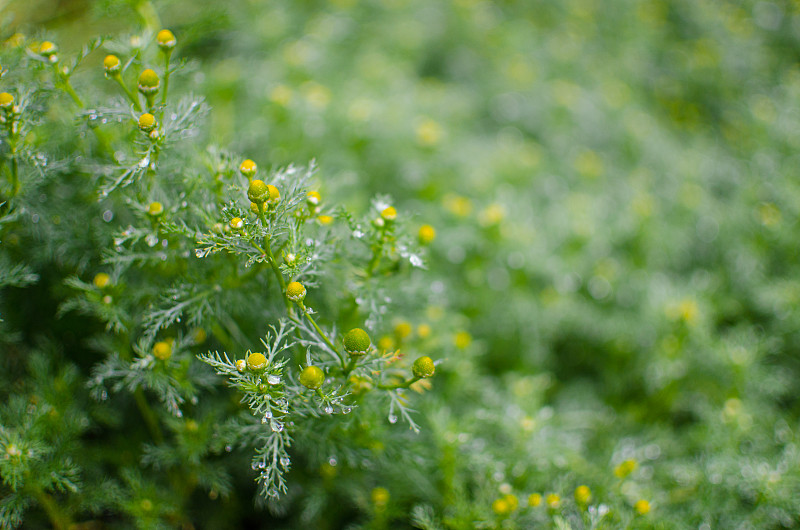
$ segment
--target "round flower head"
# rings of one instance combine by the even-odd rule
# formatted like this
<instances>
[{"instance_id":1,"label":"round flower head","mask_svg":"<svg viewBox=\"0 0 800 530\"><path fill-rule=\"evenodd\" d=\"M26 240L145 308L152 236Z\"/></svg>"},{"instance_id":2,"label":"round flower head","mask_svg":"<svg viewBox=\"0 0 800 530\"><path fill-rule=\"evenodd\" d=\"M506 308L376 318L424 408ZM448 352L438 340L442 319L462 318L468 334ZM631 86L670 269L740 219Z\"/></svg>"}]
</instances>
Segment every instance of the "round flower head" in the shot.
<instances>
[{"instance_id":1,"label":"round flower head","mask_svg":"<svg viewBox=\"0 0 800 530\"><path fill-rule=\"evenodd\" d=\"M41 55L49 57L57 53L58 48L53 42L45 41L40 44L39 52Z\"/></svg>"},{"instance_id":2,"label":"round flower head","mask_svg":"<svg viewBox=\"0 0 800 530\"><path fill-rule=\"evenodd\" d=\"M502 516L507 516L513 511L507 500L504 498L499 498L492 502L492 509L497 515Z\"/></svg>"},{"instance_id":3,"label":"round flower head","mask_svg":"<svg viewBox=\"0 0 800 530\"><path fill-rule=\"evenodd\" d=\"M102 289L109 285L111 280L109 275L105 273L98 273L93 280L93 285L98 288Z\"/></svg>"},{"instance_id":4,"label":"round flower head","mask_svg":"<svg viewBox=\"0 0 800 530\"><path fill-rule=\"evenodd\" d=\"M256 352L250 354L247 359L247 366L252 370L259 370L265 367L267 363L266 357L262 353Z\"/></svg>"},{"instance_id":5,"label":"round flower head","mask_svg":"<svg viewBox=\"0 0 800 530\"><path fill-rule=\"evenodd\" d=\"M538 493L533 493L528 497L528 502L529 506L533 507L537 507L541 504L542 500L542 495Z\"/></svg>"},{"instance_id":6,"label":"round flower head","mask_svg":"<svg viewBox=\"0 0 800 530\"><path fill-rule=\"evenodd\" d=\"M299 377L299 382L304 386L312 390L320 388L324 382L325 376L323 370L316 366L308 366L303 369Z\"/></svg>"},{"instance_id":7,"label":"round flower head","mask_svg":"<svg viewBox=\"0 0 800 530\"><path fill-rule=\"evenodd\" d=\"M247 365L246 361L242 359L240 359L235 362L235 366L238 372L242 372L246 369Z\"/></svg>"},{"instance_id":8,"label":"round flower head","mask_svg":"<svg viewBox=\"0 0 800 530\"><path fill-rule=\"evenodd\" d=\"M237 230L242 228L243 226L243 221L240 217L236 217L230 220L230 227Z\"/></svg>"},{"instance_id":9,"label":"round flower head","mask_svg":"<svg viewBox=\"0 0 800 530\"><path fill-rule=\"evenodd\" d=\"M558 508L561 503L560 495L553 493L546 495L545 501L550 509L554 509Z\"/></svg>"},{"instance_id":10,"label":"round flower head","mask_svg":"<svg viewBox=\"0 0 800 530\"><path fill-rule=\"evenodd\" d=\"M269 188L263 181L256 179L251 182L248 189L247 193L249 200L258 204L263 203L270 198Z\"/></svg>"},{"instance_id":11,"label":"round flower head","mask_svg":"<svg viewBox=\"0 0 800 530\"><path fill-rule=\"evenodd\" d=\"M160 83L159 77L155 71L151 69L142 70L138 80L138 90L145 95L152 95L157 93L159 89Z\"/></svg>"},{"instance_id":12,"label":"round flower head","mask_svg":"<svg viewBox=\"0 0 800 530\"><path fill-rule=\"evenodd\" d=\"M412 366L412 372L415 378L427 378L433 376L435 371L435 365L432 359L427 356L422 356L415 360Z\"/></svg>"},{"instance_id":13,"label":"round flower head","mask_svg":"<svg viewBox=\"0 0 800 530\"><path fill-rule=\"evenodd\" d=\"M0 108L7 109L12 107L14 103L14 96L7 92L2 92L0 95Z\"/></svg>"},{"instance_id":14,"label":"round flower head","mask_svg":"<svg viewBox=\"0 0 800 530\"><path fill-rule=\"evenodd\" d=\"M352 355L361 355L366 354L370 347L371 343L369 335L361 328L354 328L347 333L344 337L343 342L345 350Z\"/></svg>"},{"instance_id":15,"label":"round flower head","mask_svg":"<svg viewBox=\"0 0 800 530\"><path fill-rule=\"evenodd\" d=\"M381 218L386 221L394 221L397 216L397 212L395 208L390 206L386 208L381 211Z\"/></svg>"},{"instance_id":16,"label":"round flower head","mask_svg":"<svg viewBox=\"0 0 800 530\"><path fill-rule=\"evenodd\" d=\"M166 360L170 358L172 353L172 347L169 342L162 341L156 343L153 347L152 354L157 358L161 360Z\"/></svg>"},{"instance_id":17,"label":"round flower head","mask_svg":"<svg viewBox=\"0 0 800 530\"><path fill-rule=\"evenodd\" d=\"M149 113L144 113L139 117L138 124L139 128L143 131L148 132L152 131L155 127L157 123L156 119L154 115Z\"/></svg>"},{"instance_id":18,"label":"round flower head","mask_svg":"<svg viewBox=\"0 0 800 530\"><path fill-rule=\"evenodd\" d=\"M316 191L311 191L307 193L306 199L309 205L313 206L317 206L321 201L321 195Z\"/></svg>"},{"instance_id":19,"label":"round flower head","mask_svg":"<svg viewBox=\"0 0 800 530\"><path fill-rule=\"evenodd\" d=\"M159 202L155 201L150 203L147 213L153 217L157 217L162 214L164 210L163 205Z\"/></svg>"},{"instance_id":20,"label":"round flower head","mask_svg":"<svg viewBox=\"0 0 800 530\"><path fill-rule=\"evenodd\" d=\"M158 46L165 52L169 51L177 45L177 41L174 35L169 29L163 29L157 33L156 39Z\"/></svg>"},{"instance_id":21,"label":"round flower head","mask_svg":"<svg viewBox=\"0 0 800 530\"><path fill-rule=\"evenodd\" d=\"M268 202L272 204L277 204L280 200L280 193L277 187L271 184L267 185L269 196Z\"/></svg>"},{"instance_id":22,"label":"round flower head","mask_svg":"<svg viewBox=\"0 0 800 530\"><path fill-rule=\"evenodd\" d=\"M592 497L591 491L589 487L585 485L580 485L575 489L574 496L577 503L581 505L586 505L591 501Z\"/></svg>"},{"instance_id":23,"label":"round flower head","mask_svg":"<svg viewBox=\"0 0 800 530\"><path fill-rule=\"evenodd\" d=\"M107 55L103 61L103 65L106 73L110 74L114 74L119 72L121 68L121 63L119 59L116 55Z\"/></svg>"},{"instance_id":24,"label":"round flower head","mask_svg":"<svg viewBox=\"0 0 800 530\"><path fill-rule=\"evenodd\" d=\"M645 515L650 512L651 508L650 504L647 500L641 499L635 503L634 508L636 512L640 515Z\"/></svg>"},{"instance_id":25,"label":"round flower head","mask_svg":"<svg viewBox=\"0 0 800 530\"><path fill-rule=\"evenodd\" d=\"M427 245L433 242L436 236L435 228L427 224L420 227L418 235L419 242L423 245Z\"/></svg>"},{"instance_id":26,"label":"round flower head","mask_svg":"<svg viewBox=\"0 0 800 530\"><path fill-rule=\"evenodd\" d=\"M377 487L372 490L371 495L371 499L373 503L379 510L383 510L389 502L390 498L390 493L386 488L382 487Z\"/></svg>"},{"instance_id":27,"label":"round flower head","mask_svg":"<svg viewBox=\"0 0 800 530\"><path fill-rule=\"evenodd\" d=\"M326 215L320 215L317 219L321 226L322 225L328 225L332 223L333 223L334 219L332 216Z\"/></svg>"},{"instance_id":28,"label":"round flower head","mask_svg":"<svg viewBox=\"0 0 800 530\"><path fill-rule=\"evenodd\" d=\"M256 174L257 168L256 164L253 160L247 159L241 163L239 170L246 177L250 178Z\"/></svg>"},{"instance_id":29,"label":"round flower head","mask_svg":"<svg viewBox=\"0 0 800 530\"><path fill-rule=\"evenodd\" d=\"M305 299L307 291L305 287L300 282L294 281L288 284L286 291L287 298L295 302L299 302Z\"/></svg>"}]
</instances>

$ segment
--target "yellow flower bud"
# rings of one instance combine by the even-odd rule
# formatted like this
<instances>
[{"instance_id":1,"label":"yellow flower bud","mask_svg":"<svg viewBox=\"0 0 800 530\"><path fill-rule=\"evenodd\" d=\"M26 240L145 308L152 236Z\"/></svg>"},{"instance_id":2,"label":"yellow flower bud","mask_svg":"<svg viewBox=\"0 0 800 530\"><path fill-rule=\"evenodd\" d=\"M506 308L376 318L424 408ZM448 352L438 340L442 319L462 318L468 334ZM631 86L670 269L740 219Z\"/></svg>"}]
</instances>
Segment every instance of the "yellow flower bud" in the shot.
<instances>
[{"instance_id":1,"label":"yellow flower bud","mask_svg":"<svg viewBox=\"0 0 800 530\"><path fill-rule=\"evenodd\" d=\"M121 68L121 63L119 59L116 55L108 55L104 58L103 65L106 73L110 74L114 74L119 72Z\"/></svg>"},{"instance_id":2,"label":"yellow flower bud","mask_svg":"<svg viewBox=\"0 0 800 530\"><path fill-rule=\"evenodd\" d=\"M287 284L286 294L288 299L297 302L301 302L305 297L307 292L305 287L299 282L295 281Z\"/></svg>"},{"instance_id":3,"label":"yellow flower bud","mask_svg":"<svg viewBox=\"0 0 800 530\"><path fill-rule=\"evenodd\" d=\"M299 382L306 387L313 390L320 388L324 382L325 376L323 370L316 366L306 366L301 373L299 377Z\"/></svg>"},{"instance_id":4,"label":"yellow flower bud","mask_svg":"<svg viewBox=\"0 0 800 530\"><path fill-rule=\"evenodd\" d=\"M246 361L242 359L240 359L235 362L235 366L238 372L242 372L246 369L247 365Z\"/></svg>"},{"instance_id":5,"label":"yellow flower bud","mask_svg":"<svg viewBox=\"0 0 800 530\"><path fill-rule=\"evenodd\" d=\"M629 459L624 461L614 468L614 475L621 479L625 478L633 472L637 467L637 463L634 459Z\"/></svg>"},{"instance_id":6,"label":"yellow flower bud","mask_svg":"<svg viewBox=\"0 0 800 530\"><path fill-rule=\"evenodd\" d=\"M560 506L561 502L560 496L554 493L546 495L545 501L549 508L554 509L558 508Z\"/></svg>"},{"instance_id":7,"label":"yellow flower bud","mask_svg":"<svg viewBox=\"0 0 800 530\"><path fill-rule=\"evenodd\" d=\"M243 221L240 217L236 217L230 220L230 227L236 230L242 229L243 225Z\"/></svg>"},{"instance_id":8,"label":"yellow flower bud","mask_svg":"<svg viewBox=\"0 0 800 530\"><path fill-rule=\"evenodd\" d=\"M423 245L428 245L433 242L436 236L436 230L430 225L425 224L421 226L418 233L418 238L419 242Z\"/></svg>"},{"instance_id":9,"label":"yellow flower bud","mask_svg":"<svg viewBox=\"0 0 800 530\"><path fill-rule=\"evenodd\" d=\"M320 215L317 219L321 226L322 225L328 225L332 223L334 219L332 216L326 215Z\"/></svg>"},{"instance_id":10,"label":"yellow flower bud","mask_svg":"<svg viewBox=\"0 0 800 530\"><path fill-rule=\"evenodd\" d=\"M647 500L641 499L634 504L634 508L636 512L640 515L645 515L650 512L651 508L650 504Z\"/></svg>"},{"instance_id":11,"label":"yellow flower bud","mask_svg":"<svg viewBox=\"0 0 800 530\"><path fill-rule=\"evenodd\" d=\"M542 498L541 494L537 493L532 493L528 498L528 502L529 506L533 507L537 507L541 504L542 500Z\"/></svg>"},{"instance_id":12,"label":"yellow flower bud","mask_svg":"<svg viewBox=\"0 0 800 530\"><path fill-rule=\"evenodd\" d=\"M174 48L177 43L177 41L174 35L169 29L163 29L157 33L156 40L158 45L163 51L167 52Z\"/></svg>"},{"instance_id":13,"label":"yellow flower bud","mask_svg":"<svg viewBox=\"0 0 800 530\"><path fill-rule=\"evenodd\" d=\"M138 121L138 125L141 130L145 132L149 132L153 130L157 125L157 121L154 115L149 113L145 113L140 116Z\"/></svg>"},{"instance_id":14,"label":"yellow flower bud","mask_svg":"<svg viewBox=\"0 0 800 530\"><path fill-rule=\"evenodd\" d=\"M49 57L57 53L58 47L53 43L49 41L45 41L40 44L39 51L41 55Z\"/></svg>"},{"instance_id":15,"label":"yellow flower bud","mask_svg":"<svg viewBox=\"0 0 800 530\"><path fill-rule=\"evenodd\" d=\"M267 186L269 194L268 202L275 205L280 201L280 193L277 187L269 183Z\"/></svg>"},{"instance_id":16,"label":"yellow flower bud","mask_svg":"<svg viewBox=\"0 0 800 530\"><path fill-rule=\"evenodd\" d=\"M592 497L590 488L585 485L580 485L575 489L574 496L577 504L582 505L587 505L591 501Z\"/></svg>"},{"instance_id":17,"label":"yellow flower bud","mask_svg":"<svg viewBox=\"0 0 800 530\"><path fill-rule=\"evenodd\" d=\"M397 212L395 208L390 206L386 208L381 211L381 217L386 221L394 221L397 216Z\"/></svg>"},{"instance_id":18,"label":"yellow flower bud","mask_svg":"<svg viewBox=\"0 0 800 530\"><path fill-rule=\"evenodd\" d=\"M372 504L373 503L377 510L384 510L389 501L390 497L390 492L385 488L381 487L377 487L372 490L371 495Z\"/></svg>"},{"instance_id":19,"label":"yellow flower bud","mask_svg":"<svg viewBox=\"0 0 800 530\"><path fill-rule=\"evenodd\" d=\"M172 347L170 343L165 341L155 343L153 347L152 354L157 358L161 360L166 360L170 358L172 354Z\"/></svg>"},{"instance_id":20,"label":"yellow flower bud","mask_svg":"<svg viewBox=\"0 0 800 530\"><path fill-rule=\"evenodd\" d=\"M306 197L307 203L311 206L316 206L320 204L321 200L321 195L316 191L309 191Z\"/></svg>"},{"instance_id":21,"label":"yellow flower bud","mask_svg":"<svg viewBox=\"0 0 800 530\"><path fill-rule=\"evenodd\" d=\"M159 77L155 71L151 69L142 70L138 80L138 90L145 95L153 95L157 93L159 89L160 83Z\"/></svg>"},{"instance_id":22,"label":"yellow flower bud","mask_svg":"<svg viewBox=\"0 0 800 530\"><path fill-rule=\"evenodd\" d=\"M401 321L395 325L394 329L394 333L398 340L401 341L409 336L412 332L412 327L410 323L406 321Z\"/></svg>"},{"instance_id":23,"label":"yellow flower bud","mask_svg":"<svg viewBox=\"0 0 800 530\"><path fill-rule=\"evenodd\" d=\"M164 209L163 205L158 201L149 203L147 214L153 217L158 217L163 213Z\"/></svg>"},{"instance_id":24,"label":"yellow flower bud","mask_svg":"<svg viewBox=\"0 0 800 530\"><path fill-rule=\"evenodd\" d=\"M240 168L240 172L245 176L249 178L255 175L257 171L257 165L253 160L247 159L241 163Z\"/></svg>"},{"instance_id":25,"label":"yellow flower bud","mask_svg":"<svg viewBox=\"0 0 800 530\"><path fill-rule=\"evenodd\" d=\"M415 360L412 366L412 372L415 378L427 378L433 376L435 372L435 365L432 359L427 356L422 356Z\"/></svg>"},{"instance_id":26,"label":"yellow flower bud","mask_svg":"<svg viewBox=\"0 0 800 530\"><path fill-rule=\"evenodd\" d=\"M511 507L508 502L505 498L497 498L492 504L492 509L497 515L501 516L505 516L509 515L512 511Z\"/></svg>"},{"instance_id":27,"label":"yellow flower bud","mask_svg":"<svg viewBox=\"0 0 800 530\"><path fill-rule=\"evenodd\" d=\"M7 92L2 92L0 95L0 108L7 109L11 108L14 103L14 96Z\"/></svg>"},{"instance_id":28,"label":"yellow flower bud","mask_svg":"<svg viewBox=\"0 0 800 530\"><path fill-rule=\"evenodd\" d=\"M250 354L247 359L247 366L252 370L259 370L264 368L267 363L267 359L262 353L256 352Z\"/></svg>"},{"instance_id":29,"label":"yellow flower bud","mask_svg":"<svg viewBox=\"0 0 800 530\"><path fill-rule=\"evenodd\" d=\"M103 289L109 285L111 281L111 279L109 275L105 273L98 273L93 280L93 285L99 289Z\"/></svg>"}]
</instances>

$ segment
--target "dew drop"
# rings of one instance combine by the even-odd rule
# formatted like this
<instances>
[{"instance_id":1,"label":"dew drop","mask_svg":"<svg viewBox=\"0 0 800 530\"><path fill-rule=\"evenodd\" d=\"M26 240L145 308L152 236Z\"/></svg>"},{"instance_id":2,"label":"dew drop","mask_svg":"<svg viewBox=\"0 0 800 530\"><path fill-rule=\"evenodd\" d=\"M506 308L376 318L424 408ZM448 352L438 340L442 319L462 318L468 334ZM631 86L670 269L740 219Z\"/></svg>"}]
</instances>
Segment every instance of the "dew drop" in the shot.
<instances>
[{"instance_id":1,"label":"dew drop","mask_svg":"<svg viewBox=\"0 0 800 530\"><path fill-rule=\"evenodd\" d=\"M280 377L277 375L272 374L267 376L267 382L271 385L276 385L280 383Z\"/></svg>"},{"instance_id":2,"label":"dew drop","mask_svg":"<svg viewBox=\"0 0 800 530\"><path fill-rule=\"evenodd\" d=\"M283 457L280 459L280 463L283 468L288 468L290 464L290 459L287 457Z\"/></svg>"},{"instance_id":3,"label":"dew drop","mask_svg":"<svg viewBox=\"0 0 800 530\"><path fill-rule=\"evenodd\" d=\"M266 463L263 461L262 461L258 463L258 468L261 469L265 469L266 467Z\"/></svg>"},{"instance_id":4,"label":"dew drop","mask_svg":"<svg viewBox=\"0 0 800 530\"><path fill-rule=\"evenodd\" d=\"M333 412L333 407L330 405L326 405L324 409L325 413L328 414L332 414Z\"/></svg>"},{"instance_id":5,"label":"dew drop","mask_svg":"<svg viewBox=\"0 0 800 530\"><path fill-rule=\"evenodd\" d=\"M226 445L225 447L225 451L227 452L231 452L232 450L232 446L230 445Z\"/></svg>"},{"instance_id":6,"label":"dew drop","mask_svg":"<svg viewBox=\"0 0 800 530\"><path fill-rule=\"evenodd\" d=\"M100 400L104 401L108 399L108 394L106 390L102 390L100 394Z\"/></svg>"},{"instance_id":7,"label":"dew drop","mask_svg":"<svg viewBox=\"0 0 800 530\"><path fill-rule=\"evenodd\" d=\"M266 424L268 421L269 419L265 414L263 418L262 416L261 422L262 424Z\"/></svg>"},{"instance_id":8,"label":"dew drop","mask_svg":"<svg viewBox=\"0 0 800 530\"><path fill-rule=\"evenodd\" d=\"M388 420L391 424L395 424L398 420L398 419L397 415L393 414L391 414L388 416Z\"/></svg>"},{"instance_id":9,"label":"dew drop","mask_svg":"<svg viewBox=\"0 0 800 530\"><path fill-rule=\"evenodd\" d=\"M149 234L145 239L146 244L150 247L154 247L158 242L158 237L154 234Z\"/></svg>"},{"instance_id":10,"label":"dew drop","mask_svg":"<svg viewBox=\"0 0 800 530\"><path fill-rule=\"evenodd\" d=\"M283 431L284 427L283 423L277 422L273 422L272 421L271 426L272 431L278 433Z\"/></svg>"},{"instance_id":11,"label":"dew drop","mask_svg":"<svg viewBox=\"0 0 800 530\"><path fill-rule=\"evenodd\" d=\"M334 466L338 465L337 464L337 459L333 456L331 456L328 461L329 465Z\"/></svg>"},{"instance_id":12,"label":"dew drop","mask_svg":"<svg viewBox=\"0 0 800 530\"><path fill-rule=\"evenodd\" d=\"M140 164L138 164L140 168L144 168L148 166L150 163L150 156L148 155L141 159L139 163Z\"/></svg>"},{"instance_id":13,"label":"dew drop","mask_svg":"<svg viewBox=\"0 0 800 530\"><path fill-rule=\"evenodd\" d=\"M196 257L198 258L202 258L205 256L205 252L201 249L196 249L195 252Z\"/></svg>"},{"instance_id":14,"label":"dew drop","mask_svg":"<svg viewBox=\"0 0 800 530\"><path fill-rule=\"evenodd\" d=\"M351 407L344 407L342 410L344 414L349 414L351 411L352 410Z\"/></svg>"}]
</instances>

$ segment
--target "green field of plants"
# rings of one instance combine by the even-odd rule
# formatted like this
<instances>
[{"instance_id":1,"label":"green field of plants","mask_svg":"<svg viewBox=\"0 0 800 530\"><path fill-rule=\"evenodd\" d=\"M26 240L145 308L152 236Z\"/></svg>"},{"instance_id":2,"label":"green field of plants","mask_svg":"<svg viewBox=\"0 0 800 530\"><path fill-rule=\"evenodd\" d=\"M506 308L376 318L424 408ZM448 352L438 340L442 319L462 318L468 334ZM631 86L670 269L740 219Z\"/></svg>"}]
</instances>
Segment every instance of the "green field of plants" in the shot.
<instances>
[{"instance_id":1,"label":"green field of plants","mask_svg":"<svg viewBox=\"0 0 800 530\"><path fill-rule=\"evenodd\" d=\"M364 529L800 529L800 2L789 0L296 0L200 2L181 0L13 0L0 10L0 528Z\"/></svg>"}]
</instances>

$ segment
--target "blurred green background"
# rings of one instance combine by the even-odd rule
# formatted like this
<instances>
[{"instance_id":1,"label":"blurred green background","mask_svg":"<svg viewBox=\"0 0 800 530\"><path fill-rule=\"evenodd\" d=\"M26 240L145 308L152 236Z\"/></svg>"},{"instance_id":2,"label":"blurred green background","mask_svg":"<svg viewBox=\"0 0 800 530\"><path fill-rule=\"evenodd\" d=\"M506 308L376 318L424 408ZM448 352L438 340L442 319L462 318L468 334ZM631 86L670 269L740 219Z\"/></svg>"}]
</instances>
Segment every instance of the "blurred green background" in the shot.
<instances>
[{"instance_id":1,"label":"blurred green background","mask_svg":"<svg viewBox=\"0 0 800 530\"><path fill-rule=\"evenodd\" d=\"M213 109L207 125L210 138L269 167L318 160L323 194L360 206L376 193L391 193L402 213L437 228L429 263L427 298L411 300L400 317L419 324L459 328L441 347L444 377L422 413L441 430L435 458L443 459L448 447L460 448L459 468L486 467L485 492L472 494L488 507L500 484L510 482L521 491L570 491L584 481L612 504L651 498L654 518L671 527L772 528L800 526L800 451L797 446L800 336L798 242L800 111L800 3L795 1L647 0L486 1L372 0L187 2L130 3L109 0L95 2L12 2L5 7L6 31L51 37L66 51L75 51L92 36L171 28L179 40L177 55L189 61L174 85L204 95ZM618 485L611 470L627 457L643 463L631 486ZM460 426L482 436L483 446L448 439ZM103 54L95 53L81 68L98 69ZM96 77L74 75L75 86L96 82ZM517 461L536 470L514 475Z\"/></svg>"}]
</instances>

